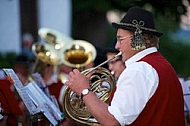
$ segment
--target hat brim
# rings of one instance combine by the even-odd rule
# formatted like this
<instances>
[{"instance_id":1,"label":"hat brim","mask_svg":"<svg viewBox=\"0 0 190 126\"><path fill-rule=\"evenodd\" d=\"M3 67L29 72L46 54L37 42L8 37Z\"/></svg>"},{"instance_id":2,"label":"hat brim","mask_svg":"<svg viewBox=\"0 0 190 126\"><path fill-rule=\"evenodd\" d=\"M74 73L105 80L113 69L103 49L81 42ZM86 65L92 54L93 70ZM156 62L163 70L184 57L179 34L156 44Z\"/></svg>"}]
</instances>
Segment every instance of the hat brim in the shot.
<instances>
[{"instance_id":1,"label":"hat brim","mask_svg":"<svg viewBox=\"0 0 190 126\"><path fill-rule=\"evenodd\" d=\"M134 32L136 31L136 27L129 26L123 25L116 23L112 23L112 26L117 29L120 28L126 30L128 30ZM163 35L164 34L156 31L151 31L143 29L141 29L142 31L142 33L147 34L155 35L155 36L159 37Z\"/></svg>"}]
</instances>

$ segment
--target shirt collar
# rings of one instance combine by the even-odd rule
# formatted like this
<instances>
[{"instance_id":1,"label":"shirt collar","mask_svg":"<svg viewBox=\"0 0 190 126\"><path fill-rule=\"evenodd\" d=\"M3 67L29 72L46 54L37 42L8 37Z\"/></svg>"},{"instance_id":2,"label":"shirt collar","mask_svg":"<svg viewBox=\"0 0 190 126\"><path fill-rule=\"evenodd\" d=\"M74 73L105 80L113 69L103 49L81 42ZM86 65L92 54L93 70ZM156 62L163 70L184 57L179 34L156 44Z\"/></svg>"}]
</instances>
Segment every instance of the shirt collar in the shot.
<instances>
[{"instance_id":1,"label":"shirt collar","mask_svg":"<svg viewBox=\"0 0 190 126\"><path fill-rule=\"evenodd\" d=\"M128 66L133 63L139 60L149 54L155 52L157 52L157 48L155 47L150 47L152 48L148 48L144 50L139 52L127 60L125 61L125 65Z\"/></svg>"}]
</instances>

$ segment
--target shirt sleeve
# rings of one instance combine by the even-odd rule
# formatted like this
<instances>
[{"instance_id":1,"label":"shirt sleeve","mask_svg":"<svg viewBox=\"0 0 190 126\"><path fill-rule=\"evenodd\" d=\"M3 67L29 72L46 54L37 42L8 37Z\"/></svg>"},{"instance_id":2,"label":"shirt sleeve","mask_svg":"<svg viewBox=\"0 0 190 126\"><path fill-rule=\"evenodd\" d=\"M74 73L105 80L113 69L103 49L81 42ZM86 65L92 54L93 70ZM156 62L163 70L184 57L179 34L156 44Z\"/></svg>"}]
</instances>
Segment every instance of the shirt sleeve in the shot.
<instances>
[{"instance_id":1,"label":"shirt sleeve","mask_svg":"<svg viewBox=\"0 0 190 126\"><path fill-rule=\"evenodd\" d=\"M156 70L151 66L145 62L138 62L133 64L132 64L126 68L120 76L118 81L117 84L117 88L110 106L108 107L108 111L117 119L121 126L128 125L132 123L136 119L143 109L148 101L154 93L158 85L158 76Z\"/></svg>"}]
</instances>

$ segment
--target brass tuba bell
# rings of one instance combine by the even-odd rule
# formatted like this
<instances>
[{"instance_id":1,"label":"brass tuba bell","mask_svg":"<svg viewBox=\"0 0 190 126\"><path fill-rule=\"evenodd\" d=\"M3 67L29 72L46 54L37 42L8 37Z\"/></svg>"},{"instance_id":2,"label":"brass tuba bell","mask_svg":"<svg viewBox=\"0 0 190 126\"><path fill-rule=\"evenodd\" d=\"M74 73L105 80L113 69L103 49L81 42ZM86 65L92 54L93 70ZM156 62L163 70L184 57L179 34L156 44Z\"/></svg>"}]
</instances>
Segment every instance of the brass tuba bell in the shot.
<instances>
[{"instance_id":1,"label":"brass tuba bell","mask_svg":"<svg viewBox=\"0 0 190 126\"><path fill-rule=\"evenodd\" d=\"M80 69L84 67L90 63L91 62L95 60L97 53L95 47L90 43L86 41L82 40L74 40L73 42L69 43L65 46L63 47L61 52L63 57L63 64L64 64L71 67L71 68L75 68Z\"/></svg>"},{"instance_id":2,"label":"brass tuba bell","mask_svg":"<svg viewBox=\"0 0 190 126\"><path fill-rule=\"evenodd\" d=\"M41 60L45 63L49 64L58 65L62 63L62 61L61 56L62 58L60 51L58 51L54 48L55 47L47 43L41 43L37 42L39 43L34 43L32 46L32 50L36 57Z\"/></svg>"},{"instance_id":3,"label":"brass tuba bell","mask_svg":"<svg viewBox=\"0 0 190 126\"><path fill-rule=\"evenodd\" d=\"M72 42L73 40L72 38L63 34L56 30L49 28L40 28L38 31L39 36L43 39L48 43L54 46L56 50L57 49L60 49L65 46L68 42Z\"/></svg>"},{"instance_id":4,"label":"brass tuba bell","mask_svg":"<svg viewBox=\"0 0 190 126\"><path fill-rule=\"evenodd\" d=\"M60 50L68 43L72 42L73 40L72 38L63 34L56 30L48 28L40 28L38 31L39 36L46 41L44 42L37 42L32 45L32 49L33 53L36 57L36 59L31 73L38 72L43 73L44 70L47 64L50 64L54 66L54 70L56 71L57 67L63 63L63 58L62 54Z\"/></svg>"}]
</instances>

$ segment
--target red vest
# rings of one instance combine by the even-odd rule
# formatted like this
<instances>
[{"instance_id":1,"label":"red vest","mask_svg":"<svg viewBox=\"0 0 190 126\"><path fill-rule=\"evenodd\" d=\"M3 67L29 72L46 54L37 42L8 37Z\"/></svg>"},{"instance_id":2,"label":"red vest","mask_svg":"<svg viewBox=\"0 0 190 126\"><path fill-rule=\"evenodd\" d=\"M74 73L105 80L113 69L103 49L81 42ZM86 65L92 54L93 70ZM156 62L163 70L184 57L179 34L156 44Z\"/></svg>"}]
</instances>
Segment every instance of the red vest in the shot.
<instances>
[{"instance_id":1,"label":"red vest","mask_svg":"<svg viewBox=\"0 0 190 126\"><path fill-rule=\"evenodd\" d=\"M151 65L157 72L159 77L159 82L158 87L154 94L150 99L143 110L137 118L130 126L185 126L184 107L184 102L182 90L181 85L177 76L174 70L170 64L159 52L155 52L155 53L150 54L141 59L140 61L144 61Z\"/></svg>"}]
</instances>

